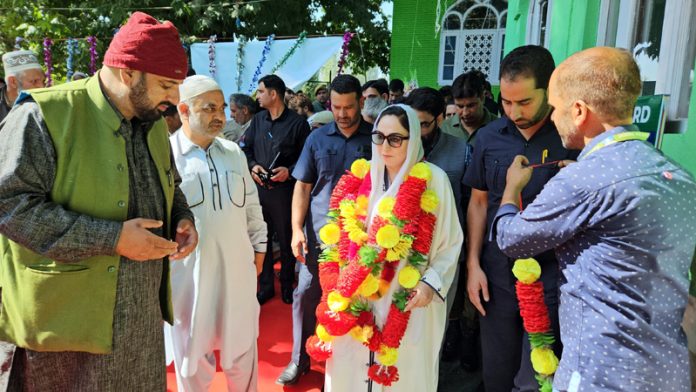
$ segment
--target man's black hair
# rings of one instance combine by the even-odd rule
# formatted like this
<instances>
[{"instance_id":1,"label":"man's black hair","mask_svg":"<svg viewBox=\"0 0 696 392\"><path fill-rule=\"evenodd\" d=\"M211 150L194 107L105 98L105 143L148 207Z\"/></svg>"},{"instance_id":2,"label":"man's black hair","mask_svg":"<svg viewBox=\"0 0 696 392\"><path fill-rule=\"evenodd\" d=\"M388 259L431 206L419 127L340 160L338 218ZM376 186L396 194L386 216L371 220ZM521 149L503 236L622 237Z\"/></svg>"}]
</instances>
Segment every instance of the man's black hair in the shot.
<instances>
[{"instance_id":1,"label":"man's black hair","mask_svg":"<svg viewBox=\"0 0 696 392\"><path fill-rule=\"evenodd\" d=\"M256 101L249 96L245 94L239 93L235 93L230 95L230 99L229 100L230 104L234 103L238 108L246 107L251 115L255 114L258 110L258 106Z\"/></svg>"},{"instance_id":2,"label":"man's black hair","mask_svg":"<svg viewBox=\"0 0 696 392\"><path fill-rule=\"evenodd\" d=\"M362 91L360 81L355 77L351 75L346 74L342 74L334 78L330 85L331 91L335 92L339 94L343 94L356 93L356 99L359 100L362 96Z\"/></svg>"},{"instance_id":3,"label":"man's black hair","mask_svg":"<svg viewBox=\"0 0 696 392\"><path fill-rule=\"evenodd\" d=\"M452 99L452 88L450 85L446 85L441 87L440 87L439 91L445 100Z\"/></svg>"},{"instance_id":4,"label":"man's black hair","mask_svg":"<svg viewBox=\"0 0 696 392\"><path fill-rule=\"evenodd\" d=\"M484 74L477 70L473 70L460 75L454 80L452 87L452 95L453 99L474 98L479 98L483 97L485 78Z\"/></svg>"},{"instance_id":5,"label":"man's black hair","mask_svg":"<svg viewBox=\"0 0 696 392\"><path fill-rule=\"evenodd\" d=\"M389 84L389 91L394 92L403 92L405 86L403 81L399 79L392 79Z\"/></svg>"},{"instance_id":6,"label":"man's black hair","mask_svg":"<svg viewBox=\"0 0 696 392\"><path fill-rule=\"evenodd\" d=\"M382 95L384 94L388 95L389 93L389 88L387 83L385 79L378 79L376 80L371 80L367 82L362 86L362 90L363 92L369 88L373 88L377 90L378 94Z\"/></svg>"},{"instance_id":7,"label":"man's black hair","mask_svg":"<svg viewBox=\"0 0 696 392\"><path fill-rule=\"evenodd\" d=\"M281 100L283 99L286 90L286 86L283 80L279 77L271 74L272 75L266 75L261 78L258 83L263 83L266 89L276 91Z\"/></svg>"},{"instance_id":8,"label":"man's black hair","mask_svg":"<svg viewBox=\"0 0 696 392\"><path fill-rule=\"evenodd\" d=\"M426 112L436 118L445 112L445 101L442 95L439 91L429 87L413 89L409 94L404 103L414 109L414 110Z\"/></svg>"},{"instance_id":9,"label":"man's black hair","mask_svg":"<svg viewBox=\"0 0 696 392\"><path fill-rule=\"evenodd\" d=\"M520 76L529 78L530 77L534 78L536 88L540 88L547 89L550 77L555 68L555 62L550 52L545 47L534 45L528 45L516 48L506 55L501 63L500 70L500 80L514 80Z\"/></svg>"}]
</instances>

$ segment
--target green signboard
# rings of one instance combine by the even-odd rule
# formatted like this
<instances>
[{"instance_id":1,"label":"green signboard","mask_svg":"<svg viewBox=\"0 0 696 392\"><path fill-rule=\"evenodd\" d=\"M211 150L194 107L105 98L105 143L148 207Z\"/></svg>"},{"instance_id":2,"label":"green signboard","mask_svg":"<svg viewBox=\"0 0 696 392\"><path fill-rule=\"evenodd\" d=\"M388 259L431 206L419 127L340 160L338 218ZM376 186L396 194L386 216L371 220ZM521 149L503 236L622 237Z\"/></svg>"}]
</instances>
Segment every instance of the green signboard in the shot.
<instances>
[{"instance_id":1,"label":"green signboard","mask_svg":"<svg viewBox=\"0 0 696 392\"><path fill-rule=\"evenodd\" d=\"M662 95L656 95L654 96L643 96L639 97L634 109L633 122L641 131L650 133L649 142L659 149L661 145L665 127L666 119L666 107L668 96Z\"/></svg>"}]
</instances>

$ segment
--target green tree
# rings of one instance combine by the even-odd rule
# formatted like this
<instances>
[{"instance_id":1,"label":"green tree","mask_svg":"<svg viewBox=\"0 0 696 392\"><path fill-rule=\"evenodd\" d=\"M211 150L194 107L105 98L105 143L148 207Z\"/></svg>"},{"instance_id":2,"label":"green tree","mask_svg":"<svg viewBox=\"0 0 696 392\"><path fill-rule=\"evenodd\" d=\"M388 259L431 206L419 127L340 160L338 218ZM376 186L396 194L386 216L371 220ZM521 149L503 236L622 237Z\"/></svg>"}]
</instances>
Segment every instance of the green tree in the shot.
<instances>
[{"instance_id":1,"label":"green tree","mask_svg":"<svg viewBox=\"0 0 696 392\"><path fill-rule=\"evenodd\" d=\"M141 10L161 20L170 20L177 26L185 43L199 42L216 33L218 40L231 40L234 34L250 37L264 37L271 34L278 36L295 36L304 30L310 35L342 34L347 30L357 33L350 45L349 65L357 72L362 72L375 65L388 73L390 35L387 18L379 8L383 0L228 0L224 1L178 0L0 0L0 53L14 49L16 37L23 37L22 48L33 49L43 58L43 37L50 37L54 42L53 50L54 80L64 78L66 73L67 39L71 37L80 38L74 62L74 70L87 71L89 66L89 52L87 42L83 39L90 35L98 37L98 54L103 55L116 29L125 22L132 11Z\"/></svg>"}]
</instances>

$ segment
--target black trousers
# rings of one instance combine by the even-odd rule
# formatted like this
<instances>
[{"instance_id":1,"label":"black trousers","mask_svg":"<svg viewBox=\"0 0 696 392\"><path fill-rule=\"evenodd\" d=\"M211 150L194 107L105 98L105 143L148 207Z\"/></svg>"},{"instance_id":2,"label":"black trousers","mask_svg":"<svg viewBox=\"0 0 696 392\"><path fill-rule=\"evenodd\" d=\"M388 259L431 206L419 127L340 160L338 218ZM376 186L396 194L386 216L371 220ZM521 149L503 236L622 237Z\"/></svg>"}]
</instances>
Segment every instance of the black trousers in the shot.
<instances>
[{"instance_id":1,"label":"black trousers","mask_svg":"<svg viewBox=\"0 0 696 392\"><path fill-rule=\"evenodd\" d=\"M280 282L282 288L292 289L294 281L295 258L292 253L291 246L292 231L291 226L291 207L293 186L284 186L271 189L267 189L257 186L264 219L267 225L268 235L267 251L265 257L262 271L259 277L259 291L274 293L274 272L273 267L275 263L273 255L273 247L272 240L275 233L280 246L280 259L281 263Z\"/></svg>"}]
</instances>

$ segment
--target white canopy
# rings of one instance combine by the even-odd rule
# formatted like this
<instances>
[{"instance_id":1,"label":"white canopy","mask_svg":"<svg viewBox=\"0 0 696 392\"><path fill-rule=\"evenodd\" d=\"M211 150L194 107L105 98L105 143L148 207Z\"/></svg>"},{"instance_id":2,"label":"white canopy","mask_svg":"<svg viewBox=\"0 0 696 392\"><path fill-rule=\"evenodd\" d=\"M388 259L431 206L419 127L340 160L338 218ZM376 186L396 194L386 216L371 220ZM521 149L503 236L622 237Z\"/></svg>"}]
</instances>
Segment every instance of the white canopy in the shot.
<instances>
[{"instance_id":1,"label":"white canopy","mask_svg":"<svg viewBox=\"0 0 696 392\"><path fill-rule=\"evenodd\" d=\"M310 79L329 59L340 51L343 43L342 37L321 37L317 38L307 38L297 49L282 67L276 71L276 75L282 78L288 88L296 89ZM224 42L215 44L216 80L220 85L226 98L233 93L239 92L247 94L254 74L261 58L265 42L251 39L244 47L243 61L244 65L240 86L237 86L237 54L238 42ZM260 77L269 73L272 69L284 56L296 41L296 39L274 40L271 46L267 59L262 68ZM192 65L197 74L211 76L209 70L209 43L198 43L191 46ZM257 90L255 84L252 91Z\"/></svg>"}]
</instances>

